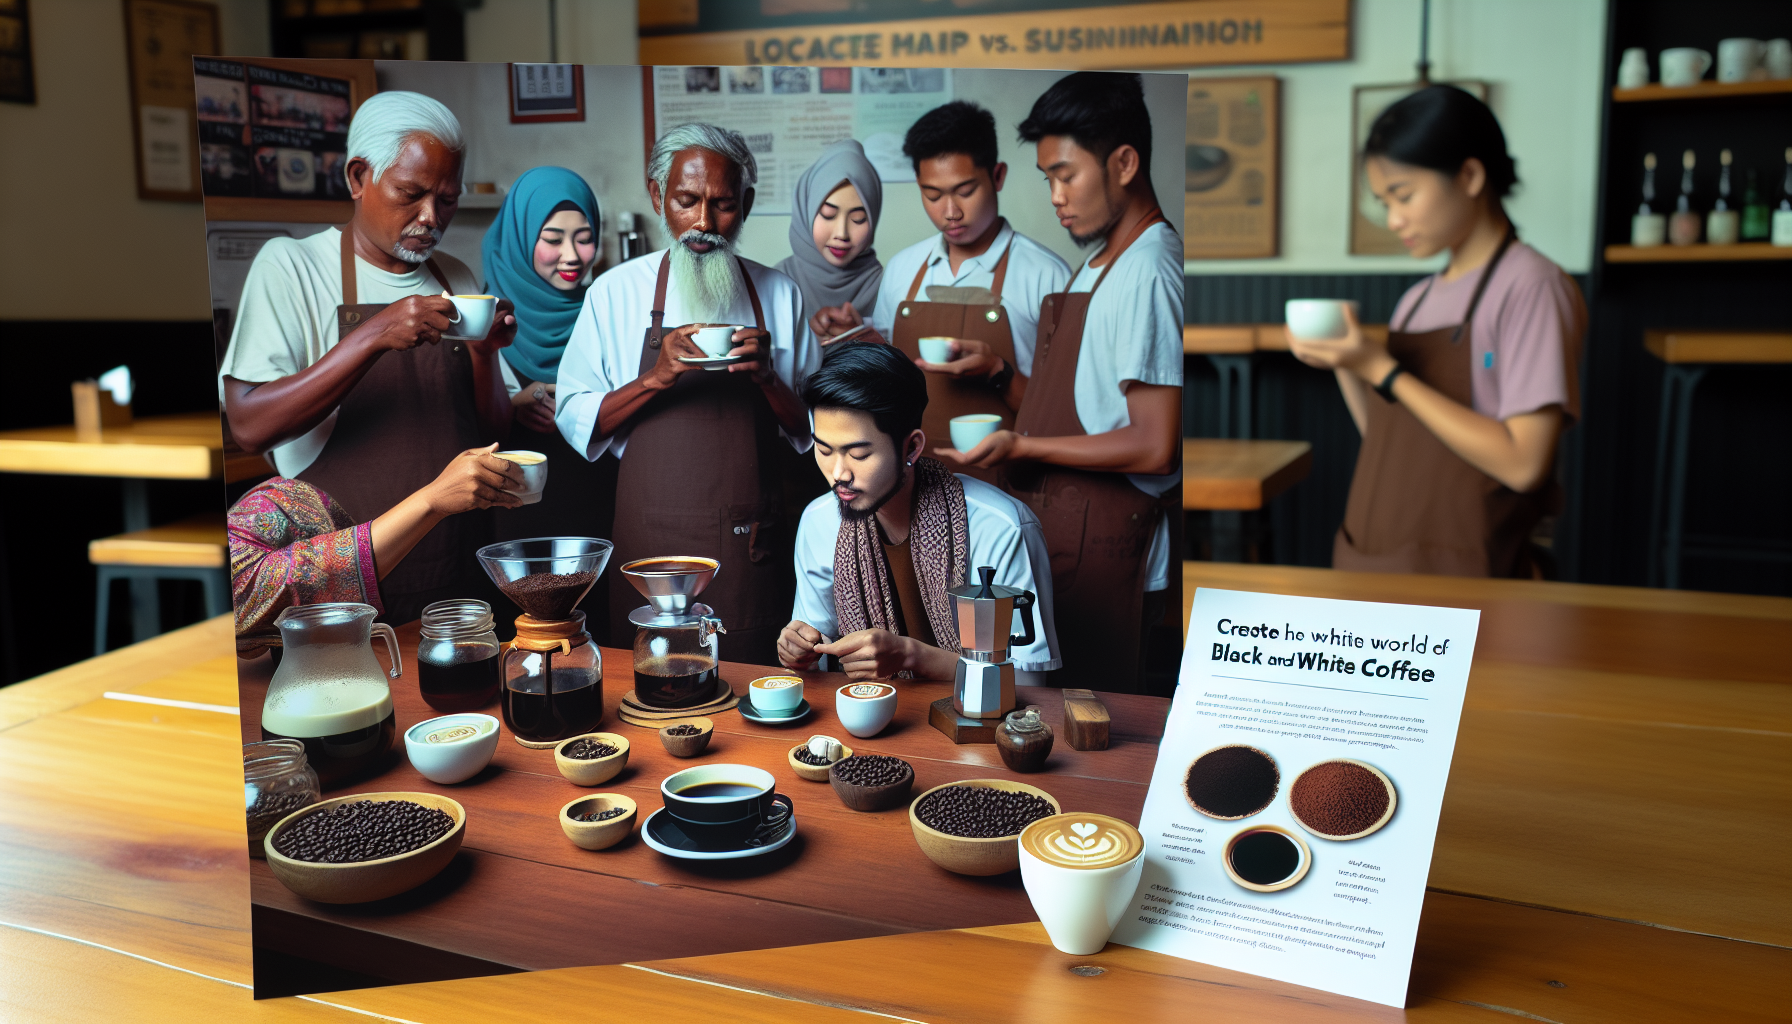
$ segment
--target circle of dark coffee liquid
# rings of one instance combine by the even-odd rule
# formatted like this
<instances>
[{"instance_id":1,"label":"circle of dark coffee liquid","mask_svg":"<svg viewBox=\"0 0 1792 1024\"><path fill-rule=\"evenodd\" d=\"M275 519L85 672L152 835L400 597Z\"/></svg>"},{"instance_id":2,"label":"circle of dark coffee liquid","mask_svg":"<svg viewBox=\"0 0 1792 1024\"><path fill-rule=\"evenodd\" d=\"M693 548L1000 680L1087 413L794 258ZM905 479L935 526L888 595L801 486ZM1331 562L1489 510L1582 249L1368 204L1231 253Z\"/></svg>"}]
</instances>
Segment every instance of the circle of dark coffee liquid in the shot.
<instances>
[{"instance_id":1,"label":"circle of dark coffee liquid","mask_svg":"<svg viewBox=\"0 0 1792 1024\"><path fill-rule=\"evenodd\" d=\"M420 695L431 708L446 713L469 712L485 707L494 700L501 682L502 660L493 649L492 654L482 660L440 665L418 659L418 678Z\"/></svg>"},{"instance_id":2,"label":"circle of dark coffee liquid","mask_svg":"<svg viewBox=\"0 0 1792 1024\"><path fill-rule=\"evenodd\" d=\"M377 724L361 729L320 737L286 736L261 728L262 739L294 739L304 744L307 762L318 774L321 788L327 790L357 779L384 767L396 735L395 710Z\"/></svg>"},{"instance_id":3,"label":"circle of dark coffee liquid","mask_svg":"<svg viewBox=\"0 0 1792 1024\"><path fill-rule=\"evenodd\" d=\"M508 680L501 689L501 713L505 725L521 740L540 743L555 742L593 730L602 717L602 687L583 671L554 669L552 673L551 693L540 675L520 676Z\"/></svg>"},{"instance_id":4,"label":"circle of dark coffee liquid","mask_svg":"<svg viewBox=\"0 0 1792 1024\"><path fill-rule=\"evenodd\" d=\"M693 784L675 791L679 796L692 799L726 797L744 797L757 795L763 791L762 787L739 783L723 781Z\"/></svg>"},{"instance_id":5,"label":"circle of dark coffee liquid","mask_svg":"<svg viewBox=\"0 0 1792 1024\"><path fill-rule=\"evenodd\" d=\"M715 661L698 655L684 654L671 654L661 658L637 660L634 666L636 700L653 707L678 708L708 703L711 695L715 693L719 671Z\"/></svg>"},{"instance_id":6,"label":"circle of dark coffee liquid","mask_svg":"<svg viewBox=\"0 0 1792 1024\"><path fill-rule=\"evenodd\" d=\"M1300 850L1294 841L1281 833L1268 831L1254 831L1247 834L1234 843L1229 854L1230 864L1239 877L1258 885L1272 885L1286 879L1296 871L1300 862Z\"/></svg>"}]
</instances>

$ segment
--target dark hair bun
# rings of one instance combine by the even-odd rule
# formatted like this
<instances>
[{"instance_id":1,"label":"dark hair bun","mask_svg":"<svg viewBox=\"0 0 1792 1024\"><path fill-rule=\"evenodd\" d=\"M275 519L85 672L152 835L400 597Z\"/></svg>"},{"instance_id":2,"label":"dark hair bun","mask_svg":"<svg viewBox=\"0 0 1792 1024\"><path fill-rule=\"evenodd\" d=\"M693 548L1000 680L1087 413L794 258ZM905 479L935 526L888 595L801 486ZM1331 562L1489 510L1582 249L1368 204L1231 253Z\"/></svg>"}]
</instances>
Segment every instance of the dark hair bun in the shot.
<instances>
[{"instance_id":1,"label":"dark hair bun","mask_svg":"<svg viewBox=\"0 0 1792 1024\"><path fill-rule=\"evenodd\" d=\"M1515 162L1508 152L1505 136L1494 113L1479 99L1454 85L1432 84L1390 105L1374 121L1364 147L1363 157L1382 156L1401 163L1455 175L1470 157L1479 160L1487 171L1487 195L1499 200L1510 194L1518 182Z\"/></svg>"}]
</instances>

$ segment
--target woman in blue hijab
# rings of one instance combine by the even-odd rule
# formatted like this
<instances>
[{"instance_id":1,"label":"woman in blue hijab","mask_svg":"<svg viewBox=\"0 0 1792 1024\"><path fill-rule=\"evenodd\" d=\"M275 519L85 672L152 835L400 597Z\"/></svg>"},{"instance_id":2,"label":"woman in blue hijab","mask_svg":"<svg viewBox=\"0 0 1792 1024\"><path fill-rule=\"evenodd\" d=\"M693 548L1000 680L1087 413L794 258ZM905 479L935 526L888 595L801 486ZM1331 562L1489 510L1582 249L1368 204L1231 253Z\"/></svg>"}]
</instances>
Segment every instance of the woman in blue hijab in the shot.
<instances>
[{"instance_id":1,"label":"woman in blue hijab","mask_svg":"<svg viewBox=\"0 0 1792 1024\"><path fill-rule=\"evenodd\" d=\"M548 457L549 477L541 502L510 510L497 520L498 540L557 535L608 536L614 501L614 459L591 463L564 441L554 423L554 387L560 359L580 310L599 255L600 212L592 190L578 174L562 167L546 166L531 169L515 180L482 244L487 292L511 300L516 309L517 330L514 342L501 353L518 387L511 396L517 417L507 447L540 452ZM594 624L607 621L600 608L589 607L607 591L596 587L585 605Z\"/></svg>"}]
</instances>

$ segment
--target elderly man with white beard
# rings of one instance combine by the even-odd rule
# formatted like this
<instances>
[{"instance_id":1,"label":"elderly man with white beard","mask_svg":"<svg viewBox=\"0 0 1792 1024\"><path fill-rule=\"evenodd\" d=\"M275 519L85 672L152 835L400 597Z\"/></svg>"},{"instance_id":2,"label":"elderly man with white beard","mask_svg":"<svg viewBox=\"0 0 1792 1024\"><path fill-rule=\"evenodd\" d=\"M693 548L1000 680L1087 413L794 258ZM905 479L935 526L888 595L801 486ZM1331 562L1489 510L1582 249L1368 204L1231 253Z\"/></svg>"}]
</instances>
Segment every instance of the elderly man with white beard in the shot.
<instances>
[{"instance_id":1,"label":"elderly man with white beard","mask_svg":"<svg viewBox=\"0 0 1792 1024\"><path fill-rule=\"evenodd\" d=\"M820 350L803 321L801 292L789 276L739 256L734 243L753 204L756 164L742 137L733 131L706 124L684 124L666 131L649 157L647 191L671 246L623 264L598 277L589 289L558 369L556 423L569 444L594 461L608 453L619 459L613 564L662 555L707 556L722 566L702 598L726 624L729 660L776 665L776 638L794 595L794 527L786 507L778 445L805 452L811 443L807 410L795 392L801 380L820 365ZM619 573L612 572L610 643L626 643L635 633L627 614L644 603ZM703 325L740 325L728 356L710 360L691 338Z\"/></svg>"}]
</instances>

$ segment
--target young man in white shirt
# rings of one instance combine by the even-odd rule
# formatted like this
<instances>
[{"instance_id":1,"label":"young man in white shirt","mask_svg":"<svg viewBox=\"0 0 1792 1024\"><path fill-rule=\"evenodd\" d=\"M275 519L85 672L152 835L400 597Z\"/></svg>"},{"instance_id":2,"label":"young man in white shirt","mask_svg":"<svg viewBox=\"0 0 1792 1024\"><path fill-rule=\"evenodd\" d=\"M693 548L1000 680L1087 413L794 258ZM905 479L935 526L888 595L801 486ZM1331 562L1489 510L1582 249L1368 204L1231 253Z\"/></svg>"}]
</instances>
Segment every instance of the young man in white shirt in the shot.
<instances>
[{"instance_id":1,"label":"young man in white shirt","mask_svg":"<svg viewBox=\"0 0 1792 1024\"><path fill-rule=\"evenodd\" d=\"M809 377L802 395L812 410L816 462L833 490L810 503L799 525L796 558L797 593L792 621L780 633L778 652L782 665L795 669L813 669L822 655L832 656L853 679L886 679L901 675L927 679L953 679L959 648L953 601L946 591L976 579L980 566L995 568L994 582L1034 593L1032 642L1009 649L1020 682L1041 682L1040 674L1059 667L1049 567L1039 523L1028 509L994 486L948 471L942 463L921 455L928 441L919 425L928 398L922 373L889 345L847 342L829 349L821 369Z\"/></svg>"}]
</instances>

